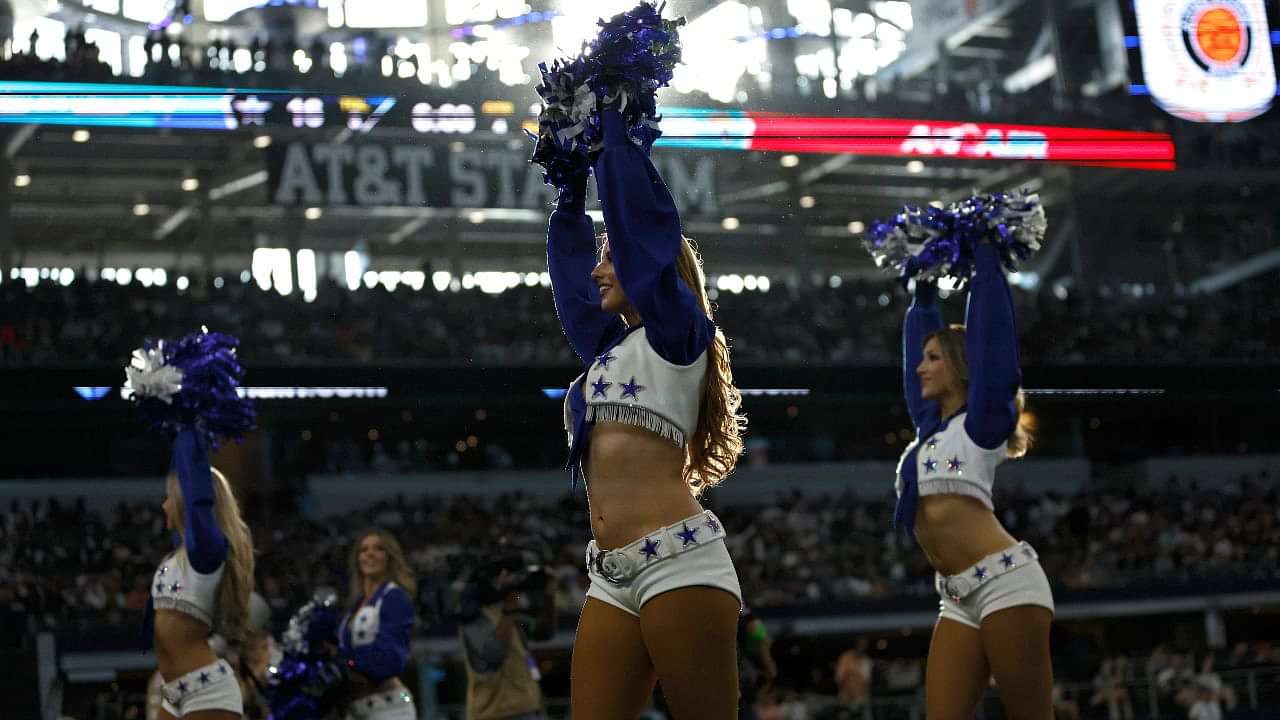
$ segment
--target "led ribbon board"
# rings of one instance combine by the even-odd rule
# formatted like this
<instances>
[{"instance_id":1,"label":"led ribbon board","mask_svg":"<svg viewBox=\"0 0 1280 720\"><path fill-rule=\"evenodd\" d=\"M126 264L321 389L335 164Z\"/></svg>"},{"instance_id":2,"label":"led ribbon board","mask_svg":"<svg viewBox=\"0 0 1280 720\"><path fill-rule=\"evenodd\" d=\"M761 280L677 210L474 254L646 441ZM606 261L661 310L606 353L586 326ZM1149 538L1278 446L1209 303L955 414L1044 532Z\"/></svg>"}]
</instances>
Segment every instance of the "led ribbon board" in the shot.
<instances>
[{"instance_id":1,"label":"led ribbon board","mask_svg":"<svg viewBox=\"0 0 1280 720\"><path fill-rule=\"evenodd\" d=\"M1175 150L1168 134L1100 129L956 121L800 116L742 111L670 107L664 109L662 146L717 150L742 150L916 158L938 157L982 161L1030 160L1085 165L1167 170L1175 168ZM116 84L0 82L0 123L187 129L229 131L252 127L290 126L301 129L317 129L337 123L366 134L380 124L408 126L422 133L469 134L477 131L475 110L468 104L432 104L394 97L326 96L287 91Z\"/></svg>"},{"instance_id":2,"label":"led ribbon board","mask_svg":"<svg viewBox=\"0 0 1280 720\"><path fill-rule=\"evenodd\" d=\"M850 154L889 157L935 157L992 161L1029 160L1073 164L1163 170L1176 168L1176 154L1169 134L1084 128L902 119L805 117L749 112L670 108L665 110L662 125L664 135L657 143L668 147L745 150L799 153Z\"/></svg>"},{"instance_id":3,"label":"led ribbon board","mask_svg":"<svg viewBox=\"0 0 1280 720\"><path fill-rule=\"evenodd\" d=\"M1278 90L1271 34L1263 0L1137 0L1134 4L1145 86L1155 102L1174 116L1195 122L1239 122L1253 118L1269 109Z\"/></svg>"}]
</instances>

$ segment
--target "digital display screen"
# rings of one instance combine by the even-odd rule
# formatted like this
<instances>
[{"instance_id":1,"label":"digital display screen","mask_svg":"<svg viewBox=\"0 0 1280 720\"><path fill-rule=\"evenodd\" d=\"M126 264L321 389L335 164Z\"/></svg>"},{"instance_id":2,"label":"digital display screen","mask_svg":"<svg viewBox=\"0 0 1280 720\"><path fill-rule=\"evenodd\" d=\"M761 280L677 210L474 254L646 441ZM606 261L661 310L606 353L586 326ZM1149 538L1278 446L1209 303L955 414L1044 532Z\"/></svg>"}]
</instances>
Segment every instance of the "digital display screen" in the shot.
<instances>
[{"instance_id":1,"label":"digital display screen","mask_svg":"<svg viewBox=\"0 0 1280 720\"><path fill-rule=\"evenodd\" d=\"M381 126L406 127L423 134L468 135L484 129L506 134L520 128L537 129L529 110L519 115L513 101L491 100L478 103L428 101L410 97L309 94L295 91L167 86L19 82L0 82L0 123L183 129L222 131L262 128L317 129L339 127L366 134ZM697 149L866 155L892 157L944 157L982 161L1026 160L1148 169L1172 169L1175 165L1174 147L1168 134L1086 128L1018 125L985 122L801 116L731 110L665 107L661 146Z\"/></svg>"},{"instance_id":2,"label":"digital display screen","mask_svg":"<svg viewBox=\"0 0 1280 720\"><path fill-rule=\"evenodd\" d=\"M1280 11L1275 0L1137 0L1126 4L1125 29L1131 74L1130 93L1150 97L1158 106L1176 117L1195 122L1244 122L1266 112L1274 104L1278 89L1276 70L1280 45Z\"/></svg>"}]
</instances>

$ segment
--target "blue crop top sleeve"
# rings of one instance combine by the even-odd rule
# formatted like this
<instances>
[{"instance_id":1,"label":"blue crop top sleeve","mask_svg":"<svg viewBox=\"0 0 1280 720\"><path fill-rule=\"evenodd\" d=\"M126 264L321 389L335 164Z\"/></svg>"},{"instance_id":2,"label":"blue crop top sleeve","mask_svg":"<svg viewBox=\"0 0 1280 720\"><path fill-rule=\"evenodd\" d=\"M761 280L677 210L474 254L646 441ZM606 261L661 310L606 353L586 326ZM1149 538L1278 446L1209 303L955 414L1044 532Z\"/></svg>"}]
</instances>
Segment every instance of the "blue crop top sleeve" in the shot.
<instances>
[{"instance_id":1,"label":"blue crop top sleeve","mask_svg":"<svg viewBox=\"0 0 1280 720\"><path fill-rule=\"evenodd\" d=\"M366 676L375 685L402 673L409 657L411 636L415 615L408 592L398 586L388 588L381 600L378 615L378 625L376 635L371 643L357 645L350 640L351 629L347 627L340 639L340 655L352 669Z\"/></svg>"},{"instance_id":2,"label":"blue crop top sleeve","mask_svg":"<svg viewBox=\"0 0 1280 720\"><path fill-rule=\"evenodd\" d=\"M174 441L173 464L180 486L183 500L184 524L183 542L192 568L200 574L212 574L225 562L228 551L228 541L216 521L213 481L207 449L199 434L193 428L179 431Z\"/></svg>"},{"instance_id":3,"label":"blue crop top sleeve","mask_svg":"<svg viewBox=\"0 0 1280 720\"><path fill-rule=\"evenodd\" d=\"M1007 440L1017 426L1018 416L1016 396L1022 381L1019 359L1013 303L1009 287L995 246L983 244L976 248L976 274L971 286L966 314L966 353L969 372L969 382L965 428L974 442L983 448L994 449Z\"/></svg>"},{"instance_id":4,"label":"blue crop top sleeve","mask_svg":"<svg viewBox=\"0 0 1280 720\"><path fill-rule=\"evenodd\" d=\"M624 291L644 323L649 344L665 361L680 365L692 364L706 350L713 336L714 326L680 276L676 266L683 240L678 211L671 195L646 152L632 141L626 131L623 118L616 110L608 109L603 112L604 147L595 165L597 188L603 211L615 272Z\"/></svg>"},{"instance_id":5,"label":"blue crop top sleeve","mask_svg":"<svg viewBox=\"0 0 1280 720\"><path fill-rule=\"evenodd\" d=\"M936 287L931 283L917 282L914 299L905 317L903 335L903 379L904 395L909 414L917 431L937 424L940 418L940 407L936 400L922 400L921 387L917 370L923 358L923 346L928 335L942 328L944 324L942 313L936 303Z\"/></svg>"},{"instance_id":6,"label":"blue crop top sleeve","mask_svg":"<svg viewBox=\"0 0 1280 720\"><path fill-rule=\"evenodd\" d=\"M548 231L548 269L552 282L553 297L562 328L574 351L585 363L590 363L605 345L624 331L624 324L618 316L601 311L598 293L590 276L597 262L595 238L591 219L585 214L585 191L586 179L585 174L575 186L561 193L559 206L550 219Z\"/></svg>"}]
</instances>

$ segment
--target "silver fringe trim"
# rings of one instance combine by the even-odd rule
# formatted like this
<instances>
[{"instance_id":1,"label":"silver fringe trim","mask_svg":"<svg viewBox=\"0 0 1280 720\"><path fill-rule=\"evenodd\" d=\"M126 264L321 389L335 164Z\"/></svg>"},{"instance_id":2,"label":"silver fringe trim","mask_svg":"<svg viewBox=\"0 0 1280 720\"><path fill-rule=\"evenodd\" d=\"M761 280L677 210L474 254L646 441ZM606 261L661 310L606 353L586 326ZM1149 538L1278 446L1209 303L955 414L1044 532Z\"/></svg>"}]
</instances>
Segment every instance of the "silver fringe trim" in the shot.
<instances>
[{"instance_id":1,"label":"silver fringe trim","mask_svg":"<svg viewBox=\"0 0 1280 720\"><path fill-rule=\"evenodd\" d=\"M645 407L612 403L588 404L587 417L588 422L612 422L642 427L668 440L678 447L683 447L685 443L685 432L673 422L650 409Z\"/></svg>"}]
</instances>

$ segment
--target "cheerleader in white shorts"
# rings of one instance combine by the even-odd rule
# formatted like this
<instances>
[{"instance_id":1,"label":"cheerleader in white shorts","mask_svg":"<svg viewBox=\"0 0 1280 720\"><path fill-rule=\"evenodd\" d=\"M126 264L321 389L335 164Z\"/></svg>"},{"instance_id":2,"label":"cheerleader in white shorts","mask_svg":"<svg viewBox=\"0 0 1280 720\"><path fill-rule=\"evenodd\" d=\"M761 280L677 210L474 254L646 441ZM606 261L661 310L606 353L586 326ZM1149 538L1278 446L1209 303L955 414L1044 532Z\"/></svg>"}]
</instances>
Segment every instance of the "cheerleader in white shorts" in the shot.
<instances>
[{"instance_id":1,"label":"cheerleader in white shorts","mask_svg":"<svg viewBox=\"0 0 1280 720\"><path fill-rule=\"evenodd\" d=\"M994 515L991 493L996 467L1007 458L1024 455L1031 440L1019 426L1021 381L1012 300L996 247L984 242L975 248L976 272L971 285L965 326L945 327L932 283L918 282L915 299L907 314L904 331L904 392L916 434L898 464L896 524L912 532L935 570L941 609L931 642L926 677L927 717L932 718L969 718L994 678L1010 718L1052 719L1052 673L1048 640L1054 607L1049 583L1032 546L1009 535Z\"/></svg>"}]
</instances>

